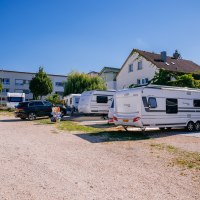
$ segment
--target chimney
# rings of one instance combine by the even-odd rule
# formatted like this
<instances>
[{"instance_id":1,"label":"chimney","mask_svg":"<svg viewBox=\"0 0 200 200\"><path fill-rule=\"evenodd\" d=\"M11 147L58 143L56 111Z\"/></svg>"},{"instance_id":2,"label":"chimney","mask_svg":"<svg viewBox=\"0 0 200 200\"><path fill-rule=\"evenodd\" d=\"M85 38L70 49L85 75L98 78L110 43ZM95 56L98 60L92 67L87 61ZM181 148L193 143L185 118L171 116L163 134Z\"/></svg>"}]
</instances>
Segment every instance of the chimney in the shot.
<instances>
[{"instance_id":1,"label":"chimney","mask_svg":"<svg viewBox=\"0 0 200 200\"><path fill-rule=\"evenodd\" d=\"M167 62L167 52L166 51L162 51L161 54L161 59L163 62Z\"/></svg>"}]
</instances>

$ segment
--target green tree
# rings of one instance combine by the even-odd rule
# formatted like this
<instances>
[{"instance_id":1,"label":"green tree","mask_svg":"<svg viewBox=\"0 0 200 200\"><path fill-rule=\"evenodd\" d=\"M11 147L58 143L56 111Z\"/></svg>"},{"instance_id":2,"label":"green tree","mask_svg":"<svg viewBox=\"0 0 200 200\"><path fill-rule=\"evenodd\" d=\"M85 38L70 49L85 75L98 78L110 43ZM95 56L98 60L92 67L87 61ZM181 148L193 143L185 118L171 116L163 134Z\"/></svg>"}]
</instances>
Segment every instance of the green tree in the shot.
<instances>
[{"instance_id":1,"label":"green tree","mask_svg":"<svg viewBox=\"0 0 200 200\"><path fill-rule=\"evenodd\" d=\"M174 53L173 54L173 58L177 59L181 59L182 58L180 53L179 53L177 49L176 49Z\"/></svg>"},{"instance_id":2,"label":"green tree","mask_svg":"<svg viewBox=\"0 0 200 200\"><path fill-rule=\"evenodd\" d=\"M60 96L57 94L52 94L54 95L50 95L46 97L46 100L52 103L53 104L63 104L63 101L62 101Z\"/></svg>"},{"instance_id":3,"label":"green tree","mask_svg":"<svg viewBox=\"0 0 200 200\"><path fill-rule=\"evenodd\" d=\"M101 77L95 76L97 77L92 77L86 74L82 73L75 72L71 72L68 76L67 81L65 84L64 95L67 95L73 93L81 93L85 91L94 90L105 90L106 88L105 83Z\"/></svg>"},{"instance_id":4,"label":"green tree","mask_svg":"<svg viewBox=\"0 0 200 200\"><path fill-rule=\"evenodd\" d=\"M0 93L2 91L3 87L1 81L0 82Z\"/></svg>"},{"instance_id":5,"label":"green tree","mask_svg":"<svg viewBox=\"0 0 200 200\"><path fill-rule=\"evenodd\" d=\"M167 71L163 69L161 69L157 72L156 72L154 77L151 81L152 84L161 85L170 85L169 83L171 79L171 77L177 77L175 76L177 75L172 72Z\"/></svg>"},{"instance_id":6,"label":"green tree","mask_svg":"<svg viewBox=\"0 0 200 200\"><path fill-rule=\"evenodd\" d=\"M34 99L38 99L40 97L41 100L42 96L45 96L51 93L52 93L53 89L52 81L51 80L44 71L43 68L44 67L39 67L39 71L36 73L35 78L34 76L30 82L29 88L32 93L33 93L33 97Z\"/></svg>"},{"instance_id":7,"label":"green tree","mask_svg":"<svg viewBox=\"0 0 200 200\"><path fill-rule=\"evenodd\" d=\"M186 74L179 72L171 72L161 69L157 72L151 82L153 84L160 85L164 85L180 87L181 87L200 88L200 84L199 75L197 74ZM176 80L171 81L171 77L172 77Z\"/></svg>"}]
</instances>

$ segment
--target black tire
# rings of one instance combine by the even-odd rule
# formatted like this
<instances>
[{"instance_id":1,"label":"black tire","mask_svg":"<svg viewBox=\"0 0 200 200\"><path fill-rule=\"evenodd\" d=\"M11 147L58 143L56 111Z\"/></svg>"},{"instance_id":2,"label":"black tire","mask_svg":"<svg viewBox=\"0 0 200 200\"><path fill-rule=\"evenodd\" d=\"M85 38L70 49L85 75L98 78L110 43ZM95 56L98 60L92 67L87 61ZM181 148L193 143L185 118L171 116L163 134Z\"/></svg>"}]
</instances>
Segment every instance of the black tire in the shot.
<instances>
[{"instance_id":1,"label":"black tire","mask_svg":"<svg viewBox=\"0 0 200 200\"><path fill-rule=\"evenodd\" d=\"M163 127L159 127L160 130L163 131L166 129Z\"/></svg>"},{"instance_id":2,"label":"black tire","mask_svg":"<svg viewBox=\"0 0 200 200\"><path fill-rule=\"evenodd\" d=\"M167 130L171 130L173 128L171 127L167 127Z\"/></svg>"},{"instance_id":3,"label":"black tire","mask_svg":"<svg viewBox=\"0 0 200 200\"><path fill-rule=\"evenodd\" d=\"M190 121L189 123L188 121L187 128L186 126L187 131L191 132L194 131L195 127L195 126L194 122Z\"/></svg>"},{"instance_id":4,"label":"black tire","mask_svg":"<svg viewBox=\"0 0 200 200\"><path fill-rule=\"evenodd\" d=\"M195 124L195 129L196 131L200 131L200 121L197 121Z\"/></svg>"},{"instance_id":5,"label":"black tire","mask_svg":"<svg viewBox=\"0 0 200 200\"><path fill-rule=\"evenodd\" d=\"M28 119L31 121L35 120L36 118L35 112L34 114L33 112L28 114Z\"/></svg>"}]
</instances>

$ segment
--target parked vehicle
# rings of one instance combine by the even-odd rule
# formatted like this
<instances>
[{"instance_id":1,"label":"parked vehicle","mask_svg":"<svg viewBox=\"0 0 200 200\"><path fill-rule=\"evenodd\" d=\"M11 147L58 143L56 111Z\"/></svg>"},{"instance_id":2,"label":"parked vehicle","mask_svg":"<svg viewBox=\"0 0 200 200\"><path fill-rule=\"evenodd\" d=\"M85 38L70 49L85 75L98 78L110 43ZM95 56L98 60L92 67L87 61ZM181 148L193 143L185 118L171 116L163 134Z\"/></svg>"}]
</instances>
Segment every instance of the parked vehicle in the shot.
<instances>
[{"instance_id":1,"label":"parked vehicle","mask_svg":"<svg viewBox=\"0 0 200 200\"><path fill-rule=\"evenodd\" d=\"M18 117L24 120L24 119L28 118L31 121L36 119L36 117L51 116L52 109L52 105L51 103L47 101L42 101L37 100L33 101L28 101L19 103L17 107L16 105L15 116L16 117Z\"/></svg>"},{"instance_id":2,"label":"parked vehicle","mask_svg":"<svg viewBox=\"0 0 200 200\"><path fill-rule=\"evenodd\" d=\"M114 112L114 117L113 117L115 125L122 125L125 129L129 126L138 127L144 129L147 127L158 127L162 129L166 128L179 127L186 127L190 131L196 130L200 131L200 89L180 88L176 87L164 86L149 85L149 86L118 91L115 95L116 95Z\"/></svg>"},{"instance_id":3,"label":"parked vehicle","mask_svg":"<svg viewBox=\"0 0 200 200\"><path fill-rule=\"evenodd\" d=\"M64 99L66 105L72 109L74 110L72 111L78 111L78 106L81 94L72 94L65 96Z\"/></svg>"},{"instance_id":4,"label":"parked vehicle","mask_svg":"<svg viewBox=\"0 0 200 200\"><path fill-rule=\"evenodd\" d=\"M6 104L7 108L15 108L15 106L17 106L20 102L24 102L25 100L25 93L9 93L8 91L7 96L7 100Z\"/></svg>"},{"instance_id":5,"label":"parked vehicle","mask_svg":"<svg viewBox=\"0 0 200 200\"><path fill-rule=\"evenodd\" d=\"M112 102L115 91L104 91L95 90L91 91L87 91L82 93L80 99L78 106L78 111L81 113L89 114L94 113L106 115L108 114L109 107L110 107Z\"/></svg>"}]
</instances>

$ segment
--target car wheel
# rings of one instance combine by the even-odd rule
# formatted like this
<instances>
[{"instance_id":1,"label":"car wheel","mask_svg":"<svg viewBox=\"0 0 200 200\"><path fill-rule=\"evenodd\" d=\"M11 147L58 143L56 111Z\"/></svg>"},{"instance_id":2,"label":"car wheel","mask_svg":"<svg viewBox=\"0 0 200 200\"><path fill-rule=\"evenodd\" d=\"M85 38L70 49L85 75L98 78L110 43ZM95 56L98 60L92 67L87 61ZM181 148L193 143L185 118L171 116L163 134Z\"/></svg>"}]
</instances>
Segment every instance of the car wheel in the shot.
<instances>
[{"instance_id":1,"label":"car wheel","mask_svg":"<svg viewBox=\"0 0 200 200\"><path fill-rule=\"evenodd\" d=\"M200 131L200 121L197 121L195 124L195 129L196 131Z\"/></svg>"},{"instance_id":2,"label":"car wheel","mask_svg":"<svg viewBox=\"0 0 200 200\"><path fill-rule=\"evenodd\" d=\"M188 121L187 127L186 127L189 132L192 132L194 130L195 126L195 125L191 120L189 123Z\"/></svg>"},{"instance_id":3,"label":"car wheel","mask_svg":"<svg viewBox=\"0 0 200 200\"><path fill-rule=\"evenodd\" d=\"M32 121L36 119L36 117L35 113L29 113L28 118L31 122Z\"/></svg>"},{"instance_id":4,"label":"car wheel","mask_svg":"<svg viewBox=\"0 0 200 200\"><path fill-rule=\"evenodd\" d=\"M160 130L163 131L166 129L163 127L159 127Z\"/></svg>"}]
</instances>

